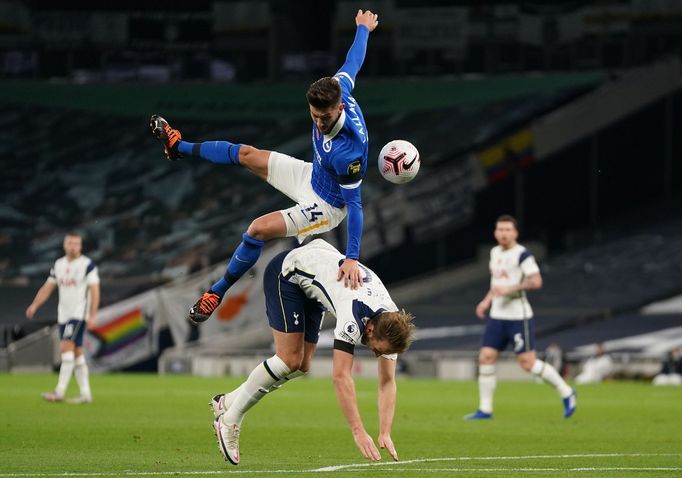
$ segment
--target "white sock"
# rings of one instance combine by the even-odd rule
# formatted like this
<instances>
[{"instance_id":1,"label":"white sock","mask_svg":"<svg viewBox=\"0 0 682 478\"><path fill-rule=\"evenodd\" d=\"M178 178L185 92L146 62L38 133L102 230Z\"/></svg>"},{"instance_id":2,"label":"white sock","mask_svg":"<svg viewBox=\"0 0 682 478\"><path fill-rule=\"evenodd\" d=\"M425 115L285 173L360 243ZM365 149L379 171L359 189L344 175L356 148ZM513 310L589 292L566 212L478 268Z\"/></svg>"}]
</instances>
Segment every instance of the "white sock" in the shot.
<instances>
[{"instance_id":1,"label":"white sock","mask_svg":"<svg viewBox=\"0 0 682 478\"><path fill-rule=\"evenodd\" d=\"M495 367L494 363L489 365L479 365L479 374L478 378L479 386L479 410L482 412L491 414L493 410L493 397L496 386L496 380Z\"/></svg>"},{"instance_id":2,"label":"white sock","mask_svg":"<svg viewBox=\"0 0 682 478\"><path fill-rule=\"evenodd\" d=\"M290 373L286 376L275 383L267 391L270 392L277 390L290 381L298 377L305 375L306 373L299 370Z\"/></svg>"},{"instance_id":3,"label":"white sock","mask_svg":"<svg viewBox=\"0 0 682 478\"><path fill-rule=\"evenodd\" d=\"M251 373L245 382L236 390L237 394L233 402L228 411L221 416L224 424L235 423L241 423L246 412L266 395L272 386L291 373L290 369L286 365L276 354L257 366Z\"/></svg>"},{"instance_id":4,"label":"white sock","mask_svg":"<svg viewBox=\"0 0 682 478\"><path fill-rule=\"evenodd\" d=\"M238 387L230 392L225 394L226 396L235 397L236 397L243 388L244 387L244 383L243 383Z\"/></svg>"},{"instance_id":5,"label":"white sock","mask_svg":"<svg viewBox=\"0 0 682 478\"><path fill-rule=\"evenodd\" d=\"M538 359L534 363L531 369L532 373L540 377L554 387L562 398L566 398L572 394L573 390L563 379L553 366Z\"/></svg>"},{"instance_id":6,"label":"white sock","mask_svg":"<svg viewBox=\"0 0 682 478\"><path fill-rule=\"evenodd\" d=\"M294 379L301 376L305 375L306 373L299 370L292 372L272 385L266 392L270 393L279 389L285 384ZM226 394L228 398L230 404L233 402L237 395L244 387L245 383L242 383L241 385L232 391Z\"/></svg>"},{"instance_id":7,"label":"white sock","mask_svg":"<svg viewBox=\"0 0 682 478\"><path fill-rule=\"evenodd\" d=\"M74 375L79 386L81 396L84 397L91 398L91 391L89 381L89 370L83 354L75 359Z\"/></svg>"},{"instance_id":8,"label":"white sock","mask_svg":"<svg viewBox=\"0 0 682 478\"><path fill-rule=\"evenodd\" d=\"M75 355L73 351L69 351L61 353L61 362L59 375L58 382L55 392L58 395L63 397L64 396L70 380L74 367L74 359Z\"/></svg>"}]
</instances>

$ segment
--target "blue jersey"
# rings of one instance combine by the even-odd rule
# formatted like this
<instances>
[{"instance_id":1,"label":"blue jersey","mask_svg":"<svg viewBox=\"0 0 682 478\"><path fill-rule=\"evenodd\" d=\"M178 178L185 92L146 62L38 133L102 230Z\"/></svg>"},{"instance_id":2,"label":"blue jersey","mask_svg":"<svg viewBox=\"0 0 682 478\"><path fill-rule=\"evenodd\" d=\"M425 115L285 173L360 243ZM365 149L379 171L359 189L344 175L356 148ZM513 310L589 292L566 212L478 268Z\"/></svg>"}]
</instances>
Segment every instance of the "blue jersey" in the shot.
<instances>
[{"instance_id":1,"label":"blue jersey","mask_svg":"<svg viewBox=\"0 0 682 478\"><path fill-rule=\"evenodd\" d=\"M361 109L351 94L354 87L356 76L364 60L369 32L365 26L358 26L354 42L349 50L344 64L334 77L340 84L343 107L341 115L329 134L322 135L313 123L312 142L314 155L311 183L313 190L325 201L336 208L347 206L348 224L348 234L346 252L346 258L358 259L363 225L363 218L360 186L367 168L368 146L368 135Z\"/></svg>"},{"instance_id":2,"label":"blue jersey","mask_svg":"<svg viewBox=\"0 0 682 478\"><path fill-rule=\"evenodd\" d=\"M348 73L341 71L334 77L339 81L341 89L344 108L337 122L329 134L322 135L313 123L312 140L314 156L313 160L312 185L314 191L325 201L335 207L343 207L346 203L341 192L341 188L350 189L359 187L367 169L368 147L368 136L363 115L359 105L351 95L353 83ZM344 184L343 176L355 177L353 182ZM358 180L358 171L360 175Z\"/></svg>"}]
</instances>

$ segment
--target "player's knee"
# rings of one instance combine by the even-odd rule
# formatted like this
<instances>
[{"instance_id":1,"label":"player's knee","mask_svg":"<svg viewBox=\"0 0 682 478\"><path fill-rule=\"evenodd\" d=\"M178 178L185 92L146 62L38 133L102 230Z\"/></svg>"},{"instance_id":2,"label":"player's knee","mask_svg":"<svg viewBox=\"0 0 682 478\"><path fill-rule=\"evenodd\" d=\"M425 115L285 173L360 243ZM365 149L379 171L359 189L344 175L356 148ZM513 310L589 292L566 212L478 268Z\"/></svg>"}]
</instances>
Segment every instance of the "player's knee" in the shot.
<instances>
[{"instance_id":1,"label":"player's knee","mask_svg":"<svg viewBox=\"0 0 682 478\"><path fill-rule=\"evenodd\" d=\"M295 354L290 354L284 357L281 357L282 360L290 370L290 373L300 370L303 362L303 354L299 354L293 353Z\"/></svg>"},{"instance_id":2,"label":"player's knee","mask_svg":"<svg viewBox=\"0 0 682 478\"><path fill-rule=\"evenodd\" d=\"M530 373L533 366L534 360L524 359L519 359L518 362L523 369L523 370Z\"/></svg>"},{"instance_id":3,"label":"player's knee","mask_svg":"<svg viewBox=\"0 0 682 478\"><path fill-rule=\"evenodd\" d=\"M240 163L248 162L249 160L253 158L258 149L250 145L244 145L246 144L240 146L239 153L239 159Z\"/></svg>"},{"instance_id":4,"label":"player's knee","mask_svg":"<svg viewBox=\"0 0 682 478\"><path fill-rule=\"evenodd\" d=\"M491 353L486 352L483 352L479 353L479 364L484 365L491 365L495 363L496 359L495 355Z\"/></svg>"},{"instance_id":5,"label":"player's knee","mask_svg":"<svg viewBox=\"0 0 682 478\"><path fill-rule=\"evenodd\" d=\"M275 238L286 236L286 226L279 212L272 214L268 214L255 219L249 226L246 233L253 238L262 241L266 241Z\"/></svg>"},{"instance_id":6,"label":"player's knee","mask_svg":"<svg viewBox=\"0 0 682 478\"><path fill-rule=\"evenodd\" d=\"M263 162L267 160L264 151L249 145L240 145L239 154L239 164L255 171L259 171L264 166Z\"/></svg>"},{"instance_id":7,"label":"player's knee","mask_svg":"<svg viewBox=\"0 0 682 478\"><path fill-rule=\"evenodd\" d=\"M298 370L304 374L308 373L311 364L311 360L309 359L304 358L301 362L300 366Z\"/></svg>"},{"instance_id":8,"label":"player's knee","mask_svg":"<svg viewBox=\"0 0 682 478\"><path fill-rule=\"evenodd\" d=\"M259 218L253 221L249 226L246 232L251 237L255 239L263 241L271 239L271 232L268 227L267 223Z\"/></svg>"}]
</instances>

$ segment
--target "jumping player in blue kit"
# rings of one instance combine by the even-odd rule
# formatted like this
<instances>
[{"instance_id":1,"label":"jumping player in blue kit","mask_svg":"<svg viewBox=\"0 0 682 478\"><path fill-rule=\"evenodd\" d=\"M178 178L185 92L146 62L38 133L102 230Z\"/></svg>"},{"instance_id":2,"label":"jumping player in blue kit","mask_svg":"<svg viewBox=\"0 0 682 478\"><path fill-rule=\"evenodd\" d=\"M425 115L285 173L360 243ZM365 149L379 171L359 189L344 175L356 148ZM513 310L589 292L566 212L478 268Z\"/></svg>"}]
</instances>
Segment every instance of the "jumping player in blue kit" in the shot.
<instances>
[{"instance_id":1,"label":"jumping player in blue kit","mask_svg":"<svg viewBox=\"0 0 682 478\"><path fill-rule=\"evenodd\" d=\"M228 141L213 141L194 143L183 141L180 131L172 128L164 118L154 114L149 121L154 135L161 141L168 159L174 161L187 155L200 157L217 164L243 166L296 202L293 207L263 215L252 222L244 234L227 267L226 273L202 296L190 310L188 319L195 323L206 321L220 303L228 288L256 263L266 240L275 238L296 236L300 242L307 236L333 230L348 214L347 241L345 259L339 268L337 279L354 290L361 285L361 274L358 264L363 226L363 216L360 186L367 167L368 135L361 109L351 94L355 84L355 80L364 60L369 35L378 25L378 16L370 11L359 10L355 18L357 29L355 39L348 52L345 63L334 76L319 79L310 86L306 95L313 124L312 132L313 162L307 162L273 151L261 150L249 145L235 144Z\"/></svg>"}]
</instances>

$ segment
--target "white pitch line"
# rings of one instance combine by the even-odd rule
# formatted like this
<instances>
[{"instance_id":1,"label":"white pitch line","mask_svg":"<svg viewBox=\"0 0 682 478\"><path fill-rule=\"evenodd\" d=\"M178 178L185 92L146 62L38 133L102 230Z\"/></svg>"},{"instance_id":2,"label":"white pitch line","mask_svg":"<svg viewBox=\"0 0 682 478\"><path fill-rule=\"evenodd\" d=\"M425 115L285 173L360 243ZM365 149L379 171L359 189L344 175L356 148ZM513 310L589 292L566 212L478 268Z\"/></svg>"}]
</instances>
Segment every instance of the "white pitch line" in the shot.
<instances>
[{"instance_id":1,"label":"white pitch line","mask_svg":"<svg viewBox=\"0 0 682 478\"><path fill-rule=\"evenodd\" d=\"M206 471L178 471L156 472L91 472L73 473L65 472L43 473L1 473L1 477L73 477L134 476L157 476L161 475L188 476L240 474L289 474L318 473L318 471L312 470L222 470L218 471L208 470ZM391 472L448 473L473 473L488 472L492 473L509 472L517 473L558 472L596 472L651 471L682 471L682 467L590 467L568 468L450 468L416 468L391 468ZM359 473L368 471L359 468L343 470L344 472Z\"/></svg>"},{"instance_id":2,"label":"white pitch line","mask_svg":"<svg viewBox=\"0 0 682 478\"><path fill-rule=\"evenodd\" d=\"M446 473L461 472L459 473L486 472L496 473L503 472L511 472L515 473L530 472L601 472L616 471L620 472L625 471L682 471L682 467L592 467L570 468L530 468L526 467L524 468L424 468L391 468L390 471L395 472ZM347 472L365 472L368 470L353 469L343 471Z\"/></svg>"},{"instance_id":3,"label":"white pitch line","mask_svg":"<svg viewBox=\"0 0 682 478\"><path fill-rule=\"evenodd\" d=\"M391 466L390 471L411 471L435 473L444 472L553 472L565 471L584 472L629 471L682 471L682 467L585 467L563 468L445 468L437 469L431 468L425 469L413 467L409 468L397 468L402 465L418 463L464 461L518 460L533 459L607 458L638 457L659 457L682 456L682 453L635 453L629 454L616 453L612 454L576 454L546 455L508 456L451 457L420 459L393 462L365 463L331 466L321 468L302 470L231 470L227 469L198 471L138 471L128 470L120 472L32 472L0 473L0 478L60 477L66 477L153 476L171 475L180 476L194 476L226 474L295 474L343 471L348 472L364 472L369 467Z\"/></svg>"},{"instance_id":4,"label":"white pitch line","mask_svg":"<svg viewBox=\"0 0 682 478\"><path fill-rule=\"evenodd\" d=\"M512 456L503 456L455 457L433 458L407 460L405 461L391 462L358 463L356 464L340 465L324 467L310 470L316 472L327 472L353 468L383 466L394 466L415 463L442 462L451 461L490 461L538 459L560 459L583 458L609 458L632 457L657 456L682 456L682 453L661 454L659 453L636 453L630 454L615 453L611 454L578 454L544 455Z\"/></svg>"}]
</instances>

